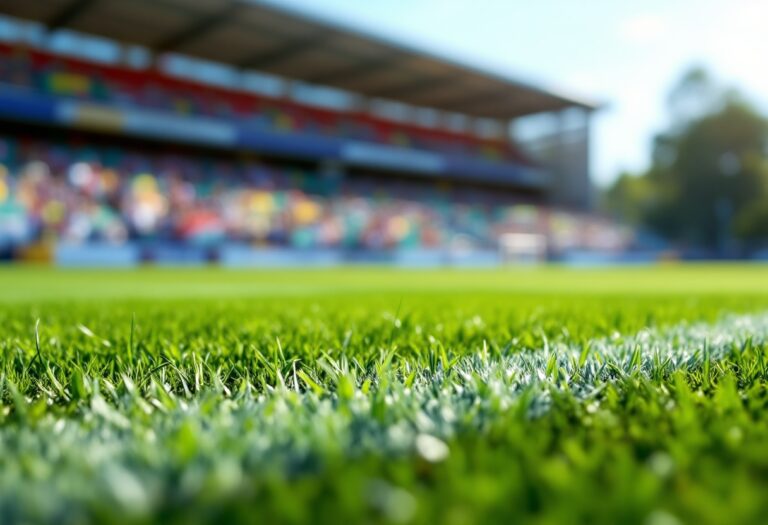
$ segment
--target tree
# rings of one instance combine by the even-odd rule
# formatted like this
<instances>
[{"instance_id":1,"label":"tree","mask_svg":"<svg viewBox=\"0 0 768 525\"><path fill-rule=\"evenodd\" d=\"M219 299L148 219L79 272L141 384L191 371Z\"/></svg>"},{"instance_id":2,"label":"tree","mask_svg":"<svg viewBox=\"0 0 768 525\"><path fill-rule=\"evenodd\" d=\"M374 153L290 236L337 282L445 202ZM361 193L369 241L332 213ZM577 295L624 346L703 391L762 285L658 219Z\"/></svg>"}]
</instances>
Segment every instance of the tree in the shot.
<instances>
[{"instance_id":1,"label":"tree","mask_svg":"<svg viewBox=\"0 0 768 525\"><path fill-rule=\"evenodd\" d=\"M606 193L616 207L618 195L623 195L624 219L637 222L673 241L687 245L727 251L735 239L753 239L762 230L752 222L761 221L761 203L768 197L767 170L762 160L768 140L768 121L736 93L715 88L707 74L697 69L686 74L670 95L670 111L672 118L669 128L654 139L650 168L631 184L643 190L629 191L626 177L622 176Z\"/></svg>"},{"instance_id":2,"label":"tree","mask_svg":"<svg viewBox=\"0 0 768 525\"><path fill-rule=\"evenodd\" d=\"M692 67L682 75L679 81L670 91L667 98L667 106L674 128L684 126L694 120L702 117L711 112L717 105L721 99L722 91L708 72L704 67L698 65Z\"/></svg>"},{"instance_id":3,"label":"tree","mask_svg":"<svg viewBox=\"0 0 768 525\"><path fill-rule=\"evenodd\" d=\"M619 217L630 225L641 226L647 216L649 208L653 206L653 189L648 178L628 172L622 172L610 188L603 192L601 206L605 212L615 217Z\"/></svg>"}]
</instances>

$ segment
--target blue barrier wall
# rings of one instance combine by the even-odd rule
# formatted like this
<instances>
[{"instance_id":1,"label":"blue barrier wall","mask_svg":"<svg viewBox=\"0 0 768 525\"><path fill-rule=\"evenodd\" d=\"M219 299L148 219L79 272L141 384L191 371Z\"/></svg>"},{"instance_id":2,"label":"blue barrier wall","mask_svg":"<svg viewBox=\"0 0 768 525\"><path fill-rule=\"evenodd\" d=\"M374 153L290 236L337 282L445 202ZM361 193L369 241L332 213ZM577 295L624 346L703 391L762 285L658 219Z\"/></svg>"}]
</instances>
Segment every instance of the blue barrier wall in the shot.
<instances>
[{"instance_id":1,"label":"blue barrier wall","mask_svg":"<svg viewBox=\"0 0 768 525\"><path fill-rule=\"evenodd\" d=\"M65 267L131 267L136 266L141 262L139 246L133 244L119 245L97 244L74 245L66 244L58 244L55 248L53 256L55 265Z\"/></svg>"},{"instance_id":2,"label":"blue barrier wall","mask_svg":"<svg viewBox=\"0 0 768 525\"><path fill-rule=\"evenodd\" d=\"M194 266L213 264L233 268L260 268L328 267L350 264L367 264L414 268L451 267L489 267L501 264L501 259L496 251L455 252L423 249L383 251L352 251L340 249L326 249L258 248L236 243L225 244L214 249L180 244L152 243L147 244L131 243L122 245L94 244L75 245L61 243L54 248L54 264L64 267L133 267L145 263L163 266Z\"/></svg>"}]
</instances>

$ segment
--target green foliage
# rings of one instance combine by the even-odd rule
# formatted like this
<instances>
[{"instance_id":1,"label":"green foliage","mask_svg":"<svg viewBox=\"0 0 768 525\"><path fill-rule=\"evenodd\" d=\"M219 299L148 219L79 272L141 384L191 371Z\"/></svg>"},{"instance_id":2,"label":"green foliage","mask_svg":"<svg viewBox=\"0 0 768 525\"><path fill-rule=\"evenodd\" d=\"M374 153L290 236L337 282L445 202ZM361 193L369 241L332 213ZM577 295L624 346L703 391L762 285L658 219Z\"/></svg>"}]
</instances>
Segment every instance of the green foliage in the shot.
<instances>
[{"instance_id":1,"label":"green foliage","mask_svg":"<svg viewBox=\"0 0 768 525\"><path fill-rule=\"evenodd\" d=\"M630 225L637 226L642 226L655 204L655 199L659 198L658 192L659 188L650 182L649 178L629 173L623 171L609 189L603 191L601 206L604 211L615 217L619 217Z\"/></svg>"},{"instance_id":2,"label":"green foliage","mask_svg":"<svg viewBox=\"0 0 768 525\"><path fill-rule=\"evenodd\" d=\"M535 522L540 523L760 523L768 508L764 495L768 487L768 318L743 315L768 307L768 271L758 266L676 266L618 270L517 269L481 272L437 272L352 269L309 272L225 272L209 270L118 272L0 270L0 521L4 523L437 523Z\"/></svg>"},{"instance_id":3,"label":"green foliage","mask_svg":"<svg viewBox=\"0 0 768 525\"><path fill-rule=\"evenodd\" d=\"M762 215L758 211L768 197L768 166L762 161L768 138L768 121L736 93L721 90L702 70L696 68L683 77L670 96L670 128L656 137L651 156L651 165L646 173L632 179L622 176L605 192L606 210L634 224L641 224L668 238L688 245L721 250L731 250L734 239L752 240L763 235Z\"/></svg>"},{"instance_id":4,"label":"green foliage","mask_svg":"<svg viewBox=\"0 0 768 525\"><path fill-rule=\"evenodd\" d=\"M757 241L768 242L768 192L764 198L754 200L744 207L739 213L736 219L735 226L735 230L741 238Z\"/></svg>"}]
</instances>

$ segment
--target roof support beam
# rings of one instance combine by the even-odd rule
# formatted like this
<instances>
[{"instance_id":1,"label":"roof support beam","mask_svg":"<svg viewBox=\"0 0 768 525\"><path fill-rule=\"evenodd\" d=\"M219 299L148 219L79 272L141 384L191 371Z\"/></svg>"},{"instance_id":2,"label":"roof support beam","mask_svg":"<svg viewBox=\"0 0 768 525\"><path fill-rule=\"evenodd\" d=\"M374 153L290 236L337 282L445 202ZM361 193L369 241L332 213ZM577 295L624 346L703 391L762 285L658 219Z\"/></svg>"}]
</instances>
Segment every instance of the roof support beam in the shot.
<instances>
[{"instance_id":1,"label":"roof support beam","mask_svg":"<svg viewBox=\"0 0 768 525\"><path fill-rule=\"evenodd\" d=\"M372 60L368 62L362 61L346 67L330 71L325 71L315 75L310 76L306 81L320 84L331 83L347 83L362 78L383 68L396 65L403 57L396 55Z\"/></svg>"},{"instance_id":2,"label":"roof support beam","mask_svg":"<svg viewBox=\"0 0 768 525\"><path fill-rule=\"evenodd\" d=\"M412 96L420 92L428 91L440 85L444 82L449 82L455 80L455 76L437 76L435 77L420 77L403 84L400 84L388 89L386 88L378 92L377 95L386 98L403 96L408 97Z\"/></svg>"},{"instance_id":3,"label":"roof support beam","mask_svg":"<svg viewBox=\"0 0 768 525\"><path fill-rule=\"evenodd\" d=\"M269 68L294 56L317 46L325 40L328 36L328 32L322 31L307 37L296 40L274 50L258 54L247 59L241 62L239 66L244 68L263 69Z\"/></svg>"},{"instance_id":4,"label":"roof support beam","mask_svg":"<svg viewBox=\"0 0 768 525\"><path fill-rule=\"evenodd\" d=\"M78 16L84 12L96 2L96 0L74 0L67 4L64 8L59 11L46 22L48 29L52 31L58 29L67 25L74 21Z\"/></svg>"},{"instance_id":5,"label":"roof support beam","mask_svg":"<svg viewBox=\"0 0 768 525\"><path fill-rule=\"evenodd\" d=\"M532 113L525 108L529 107L527 98L519 98L511 99L508 97L503 97L489 98L485 100L478 100L474 103L468 103L462 106L466 111L487 116L497 115L502 113L512 118L522 115ZM550 104L535 104L536 112L544 112L562 108L558 105L554 105ZM501 106L502 111L499 110Z\"/></svg>"},{"instance_id":6,"label":"roof support beam","mask_svg":"<svg viewBox=\"0 0 768 525\"><path fill-rule=\"evenodd\" d=\"M242 5L240 1L236 0L229 0L226 5L216 12L212 14L205 14L194 20L192 24L175 33L166 37L152 46L156 52L163 52L177 49L193 39L212 30L217 26L230 22L237 11Z\"/></svg>"},{"instance_id":7,"label":"roof support beam","mask_svg":"<svg viewBox=\"0 0 768 525\"><path fill-rule=\"evenodd\" d=\"M492 103L501 99L508 98L510 95L510 90L505 89L500 91L501 90L495 89L486 91L476 92L440 101L441 106L450 107L450 108L459 106L462 107L470 105L474 103L479 103L483 104Z\"/></svg>"}]
</instances>

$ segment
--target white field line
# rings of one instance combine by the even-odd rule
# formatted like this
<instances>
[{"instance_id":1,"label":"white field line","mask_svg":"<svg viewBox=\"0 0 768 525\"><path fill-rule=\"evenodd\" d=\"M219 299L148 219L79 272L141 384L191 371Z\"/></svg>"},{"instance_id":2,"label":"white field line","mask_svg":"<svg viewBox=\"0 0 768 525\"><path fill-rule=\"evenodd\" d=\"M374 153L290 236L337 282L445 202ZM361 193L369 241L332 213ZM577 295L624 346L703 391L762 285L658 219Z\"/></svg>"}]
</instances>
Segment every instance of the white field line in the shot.
<instances>
[{"instance_id":1,"label":"white field line","mask_svg":"<svg viewBox=\"0 0 768 525\"><path fill-rule=\"evenodd\" d=\"M510 408L527 391L528 413L532 418L541 415L550 407L552 390L566 390L583 400L592 400L605 385L633 373L650 377L657 372L698 369L707 361L713 362L723 359L732 352L740 352L749 344L765 344L768 340L768 312L754 315L732 315L713 323L683 323L664 329L646 329L632 336L593 340L586 351L577 344L560 344L534 351L520 352L498 359L490 359L481 352L461 359L448 370L419 369L411 386L406 388L401 377L376 378L371 393L364 394L358 390L351 399L341 401L336 394L328 396L292 392L263 396L243 404L241 409L253 415L267 435L296 436L296 423L304 430L299 437L290 438L311 449L312 442L330 439L339 452L419 450L424 443L423 436L447 439L463 431L480 431Z\"/></svg>"},{"instance_id":2,"label":"white field line","mask_svg":"<svg viewBox=\"0 0 768 525\"><path fill-rule=\"evenodd\" d=\"M588 347L573 343L546 344L542 349L514 353L500 359L487 360L482 353L464 357L449 374L425 374L415 388L433 390L436 383L456 383L455 373L469 381L472 374L491 384L501 387L508 395L538 386L542 390L556 389L567 390L580 397L589 396L607 382L635 373L650 377L659 372L668 373L677 370L692 370L702 366L706 361L717 362L733 352L740 353L747 344L761 345L768 342L768 312L749 315L729 315L714 323L683 323L660 329L645 329L634 335L595 339L589 342Z\"/></svg>"}]
</instances>

